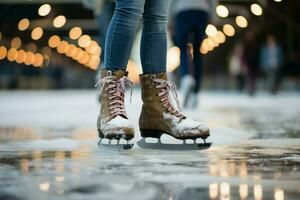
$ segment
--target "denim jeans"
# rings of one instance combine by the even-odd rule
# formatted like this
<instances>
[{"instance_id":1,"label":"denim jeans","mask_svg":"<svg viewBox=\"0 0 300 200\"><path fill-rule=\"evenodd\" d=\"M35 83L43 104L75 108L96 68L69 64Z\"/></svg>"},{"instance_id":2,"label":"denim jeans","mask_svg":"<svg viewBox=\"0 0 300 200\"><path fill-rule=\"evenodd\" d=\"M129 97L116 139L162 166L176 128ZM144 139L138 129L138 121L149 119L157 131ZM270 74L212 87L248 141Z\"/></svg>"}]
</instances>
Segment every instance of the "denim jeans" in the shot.
<instances>
[{"instance_id":1,"label":"denim jeans","mask_svg":"<svg viewBox=\"0 0 300 200\"><path fill-rule=\"evenodd\" d=\"M181 79L184 75L190 74L193 76L197 86L193 89L196 94L201 88L202 68L202 57L199 50L201 43L204 38L205 34L205 29L207 25L208 17L208 13L204 11L198 10L186 10L178 13L175 19L175 44L179 47L181 52L180 57L181 62L180 67L180 75ZM190 65L190 61L187 53L187 45L188 41L192 43L194 48L193 55L194 59L192 64ZM191 70L188 66L192 66ZM192 41L189 39L192 38Z\"/></svg>"},{"instance_id":2,"label":"denim jeans","mask_svg":"<svg viewBox=\"0 0 300 200\"><path fill-rule=\"evenodd\" d=\"M137 29L141 21L143 25L141 42L140 51L143 73L158 73L166 71L167 36L168 4L170 0L116 0L116 5L114 14L109 26L108 32L106 37L104 61L104 65L105 69L114 70L120 69L125 70L130 56Z\"/></svg>"}]
</instances>

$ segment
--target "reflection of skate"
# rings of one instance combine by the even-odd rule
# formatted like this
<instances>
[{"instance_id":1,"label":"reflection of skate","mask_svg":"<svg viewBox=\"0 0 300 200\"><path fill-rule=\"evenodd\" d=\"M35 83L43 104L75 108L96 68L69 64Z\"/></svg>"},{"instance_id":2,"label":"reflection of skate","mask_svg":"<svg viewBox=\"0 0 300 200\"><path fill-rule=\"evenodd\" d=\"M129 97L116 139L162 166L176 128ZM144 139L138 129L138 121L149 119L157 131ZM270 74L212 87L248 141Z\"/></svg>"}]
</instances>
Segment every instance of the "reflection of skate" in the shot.
<instances>
[{"instance_id":1,"label":"reflection of skate","mask_svg":"<svg viewBox=\"0 0 300 200\"><path fill-rule=\"evenodd\" d=\"M208 127L203 123L193 120L185 116L180 112L180 108L174 84L167 80L167 76L164 72L160 74L154 74L144 75L140 76L140 80L141 84L143 105L142 110L139 121L140 130L142 138L160 138L164 134L170 135L174 138L181 140L194 140L193 144L180 144L179 147L176 143L178 150L182 145L182 148L189 148L193 149L197 148L202 145L195 143L196 139L200 138L204 140L210 135ZM171 102L172 96L175 101L178 108L175 108ZM142 145L146 143L144 139L137 144ZM206 147L210 145L204 144ZM167 147L171 147L168 144Z\"/></svg>"},{"instance_id":2,"label":"reflection of skate","mask_svg":"<svg viewBox=\"0 0 300 200\"><path fill-rule=\"evenodd\" d=\"M127 86L132 87L132 83L127 77L125 71L119 70L113 72L108 70L102 70L101 74L101 78L97 85L100 85L100 103L101 107L99 116L97 122L98 131L100 139L99 144L105 146L123 147L125 149L129 149L133 147L133 144L129 144L129 142L134 136L134 128L127 116L125 109L125 104L124 100L125 96L125 89ZM108 139L108 142L103 142L104 139ZM122 143L123 138L127 143ZM115 143L111 142L116 139Z\"/></svg>"}]
</instances>

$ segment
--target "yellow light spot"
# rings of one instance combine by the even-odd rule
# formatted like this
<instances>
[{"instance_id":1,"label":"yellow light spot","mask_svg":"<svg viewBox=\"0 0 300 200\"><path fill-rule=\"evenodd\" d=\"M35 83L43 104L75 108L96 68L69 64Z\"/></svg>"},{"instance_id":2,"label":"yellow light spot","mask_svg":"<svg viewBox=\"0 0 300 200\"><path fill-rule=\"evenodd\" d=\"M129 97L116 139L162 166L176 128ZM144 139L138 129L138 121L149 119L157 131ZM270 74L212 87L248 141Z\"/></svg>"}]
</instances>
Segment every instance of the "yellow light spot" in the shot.
<instances>
[{"instance_id":1,"label":"yellow light spot","mask_svg":"<svg viewBox=\"0 0 300 200\"><path fill-rule=\"evenodd\" d=\"M70 31L69 33L69 37L74 40L78 39L82 34L82 29L79 27L73 27Z\"/></svg>"},{"instance_id":2,"label":"yellow light spot","mask_svg":"<svg viewBox=\"0 0 300 200\"><path fill-rule=\"evenodd\" d=\"M48 45L52 48L56 48L60 43L60 37L56 35L54 35L50 37L48 41Z\"/></svg>"},{"instance_id":3,"label":"yellow light spot","mask_svg":"<svg viewBox=\"0 0 300 200\"><path fill-rule=\"evenodd\" d=\"M1 46L0 49L0 60L4 59L6 57L7 53L7 48L5 46Z\"/></svg>"},{"instance_id":4,"label":"yellow light spot","mask_svg":"<svg viewBox=\"0 0 300 200\"><path fill-rule=\"evenodd\" d=\"M11 47L14 48L19 49L20 48L22 44L22 40L18 37L16 37L12 39L10 45L11 43Z\"/></svg>"},{"instance_id":5,"label":"yellow light spot","mask_svg":"<svg viewBox=\"0 0 300 200\"><path fill-rule=\"evenodd\" d=\"M86 35L82 35L79 39L78 41L78 45L81 47L83 47L83 48L88 46L90 44L91 40L90 36Z\"/></svg>"},{"instance_id":6,"label":"yellow light spot","mask_svg":"<svg viewBox=\"0 0 300 200\"><path fill-rule=\"evenodd\" d=\"M17 57L18 52L17 51L15 48L11 48L11 50L10 48L7 54L7 59L11 62L15 61Z\"/></svg>"},{"instance_id":7,"label":"yellow light spot","mask_svg":"<svg viewBox=\"0 0 300 200\"><path fill-rule=\"evenodd\" d=\"M51 9L51 6L48 4L44 4L41 6L40 7L38 11L38 14L41 16L46 16L50 13Z\"/></svg>"},{"instance_id":8,"label":"yellow light spot","mask_svg":"<svg viewBox=\"0 0 300 200\"><path fill-rule=\"evenodd\" d=\"M223 18L227 17L229 15L229 11L228 11L227 7L224 6L224 5L220 5L216 7L216 11L217 15Z\"/></svg>"},{"instance_id":9,"label":"yellow light spot","mask_svg":"<svg viewBox=\"0 0 300 200\"><path fill-rule=\"evenodd\" d=\"M43 29L39 27L37 27L33 29L31 35L31 36L33 40L37 40L41 38L43 34Z\"/></svg>"},{"instance_id":10,"label":"yellow light spot","mask_svg":"<svg viewBox=\"0 0 300 200\"><path fill-rule=\"evenodd\" d=\"M86 51L91 54L95 54L99 52L100 51L101 53L101 49L100 47L96 41L92 40L89 45L85 48Z\"/></svg>"},{"instance_id":11,"label":"yellow light spot","mask_svg":"<svg viewBox=\"0 0 300 200\"><path fill-rule=\"evenodd\" d=\"M56 17L53 21L53 26L57 28L60 28L65 25L66 21L66 17L62 15L60 15Z\"/></svg>"},{"instance_id":12,"label":"yellow light spot","mask_svg":"<svg viewBox=\"0 0 300 200\"><path fill-rule=\"evenodd\" d=\"M235 20L237 25L241 28L246 28L248 26L248 22L246 18L243 16L237 16Z\"/></svg>"},{"instance_id":13,"label":"yellow light spot","mask_svg":"<svg viewBox=\"0 0 300 200\"><path fill-rule=\"evenodd\" d=\"M29 19L25 18L23 18L23 19L19 21L18 25L18 29L21 31L23 31L27 29L28 29L29 25L30 27L30 23Z\"/></svg>"},{"instance_id":14,"label":"yellow light spot","mask_svg":"<svg viewBox=\"0 0 300 200\"><path fill-rule=\"evenodd\" d=\"M254 3L255 4L252 4L250 8L252 13L257 16L261 16L263 13L262 7L258 4Z\"/></svg>"},{"instance_id":15,"label":"yellow light spot","mask_svg":"<svg viewBox=\"0 0 300 200\"><path fill-rule=\"evenodd\" d=\"M139 75L140 73L138 64L132 60L129 60L127 66L128 76L131 81L133 81L133 83L137 83L139 80Z\"/></svg>"},{"instance_id":16,"label":"yellow light spot","mask_svg":"<svg viewBox=\"0 0 300 200\"><path fill-rule=\"evenodd\" d=\"M33 43L29 43L26 48L28 51L36 52L37 50L37 45Z\"/></svg>"},{"instance_id":17,"label":"yellow light spot","mask_svg":"<svg viewBox=\"0 0 300 200\"><path fill-rule=\"evenodd\" d=\"M32 65L34 62L35 57L33 53L34 52L29 52L31 51L27 52L26 51L26 55L25 62L24 60L25 65Z\"/></svg>"},{"instance_id":18,"label":"yellow light spot","mask_svg":"<svg viewBox=\"0 0 300 200\"><path fill-rule=\"evenodd\" d=\"M20 64L24 62L25 62L26 56L26 52L23 50L19 50L17 55L16 62Z\"/></svg>"},{"instance_id":19,"label":"yellow light spot","mask_svg":"<svg viewBox=\"0 0 300 200\"><path fill-rule=\"evenodd\" d=\"M58 53L62 53L60 54L66 53L69 47L69 43L65 41L61 41L57 48Z\"/></svg>"},{"instance_id":20,"label":"yellow light spot","mask_svg":"<svg viewBox=\"0 0 300 200\"><path fill-rule=\"evenodd\" d=\"M68 57L72 57L76 54L76 50L77 50L75 45L71 44L70 46L69 44L69 47L66 53L66 54Z\"/></svg>"},{"instance_id":21,"label":"yellow light spot","mask_svg":"<svg viewBox=\"0 0 300 200\"><path fill-rule=\"evenodd\" d=\"M213 25L212 24L208 24L206 28L205 32L208 36L213 37L215 36L217 32L217 28Z\"/></svg>"},{"instance_id":22,"label":"yellow light spot","mask_svg":"<svg viewBox=\"0 0 300 200\"><path fill-rule=\"evenodd\" d=\"M41 67L43 63L43 56L39 53L38 53L34 55L34 60L33 65L36 67Z\"/></svg>"},{"instance_id":23,"label":"yellow light spot","mask_svg":"<svg viewBox=\"0 0 300 200\"><path fill-rule=\"evenodd\" d=\"M230 37L234 36L235 34L235 30L233 26L229 24L225 24L223 27L223 31L225 34L226 35Z\"/></svg>"},{"instance_id":24,"label":"yellow light spot","mask_svg":"<svg viewBox=\"0 0 300 200\"><path fill-rule=\"evenodd\" d=\"M215 37L218 43L221 44L225 42L226 41L226 37L222 31L218 31Z\"/></svg>"}]
</instances>

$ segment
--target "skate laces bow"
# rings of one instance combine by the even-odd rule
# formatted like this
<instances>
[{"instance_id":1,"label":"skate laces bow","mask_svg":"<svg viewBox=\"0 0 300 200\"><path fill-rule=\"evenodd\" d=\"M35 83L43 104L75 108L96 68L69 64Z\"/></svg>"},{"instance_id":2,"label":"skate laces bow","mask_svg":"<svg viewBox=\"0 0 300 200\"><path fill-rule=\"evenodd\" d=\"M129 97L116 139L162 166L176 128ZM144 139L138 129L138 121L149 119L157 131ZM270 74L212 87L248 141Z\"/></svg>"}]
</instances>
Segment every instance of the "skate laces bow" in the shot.
<instances>
[{"instance_id":1,"label":"skate laces bow","mask_svg":"<svg viewBox=\"0 0 300 200\"><path fill-rule=\"evenodd\" d=\"M105 91L112 95L108 97L109 101L109 109L111 117L113 118L119 115L127 116L125 109L124 102L125 95L125 91L126 87L131 89L130 96L130 103L132 98L132 94L133 82L125 76L121 78L116 80L116 76L107 76L102 78L95 84L95 88L96 87L100 84L100 94L102 94L103 89L106 84L107 86L105 90Z\"/></svg>"},{"instance_id":2,"label":"skate laces bow","mask_svg":"<svg viewBox=\"0 0 300 200\"><path fill-rule=\"evenodd\" d=\"M166 107L169 112L173 112L173 114L175 114L180 115L180 114L173 106L170 102L169 98L172 97L173 101L174 99L176 104L177 109L181 112L181 108L179 103L178 96L176 90L176 85L171 81L160 79L154 79L152 80L160 84L155 87L162 90L160 91L162 92L158 93L158 96L162 97L161 100L162 103L163 101L164 107Z\"/></svg>"}]
</instances>

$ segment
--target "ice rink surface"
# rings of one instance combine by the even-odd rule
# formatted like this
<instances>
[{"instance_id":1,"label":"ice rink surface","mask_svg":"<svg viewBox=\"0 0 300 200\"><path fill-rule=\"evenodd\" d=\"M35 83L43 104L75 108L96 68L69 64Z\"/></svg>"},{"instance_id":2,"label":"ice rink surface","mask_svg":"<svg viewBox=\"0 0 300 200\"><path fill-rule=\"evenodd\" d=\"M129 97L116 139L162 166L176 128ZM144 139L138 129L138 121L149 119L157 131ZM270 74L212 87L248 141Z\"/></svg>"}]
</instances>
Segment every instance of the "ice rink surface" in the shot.
<instances>
[{"instance_id":1,"label":"ice rink surface","mask_svg":"<svg viewBox=\"0 0 300 200\"><path fill-rule=\"evenodd\" d=\"M64 90L60 91L0 91L0 199L101 199L106 200L115 199L148 200L241 199L277 199L300 199L300 93L281 93L275 97L261 92L256 97L249 97L243 94L219 92L204 92L201 96L199 105L197 109L184 110L185 114L194 119L202 120L208 124L211 130L211 137L207 140L214 143L209 150L195 151L167 151L142 149L136 146L130 150L121 150L105 148L99 148L96 127L96 121L99 109L95 92L91 90ZM136 124L136 137L134 142L140 139L138 128L138 118L141 107L140 92L138 88L133 91L133 103L127 103L128 116ZM171 141L171 138L163 137L164 141Z\"/></svg>"}]
</instances>

